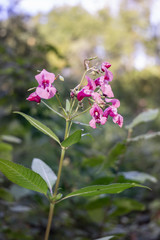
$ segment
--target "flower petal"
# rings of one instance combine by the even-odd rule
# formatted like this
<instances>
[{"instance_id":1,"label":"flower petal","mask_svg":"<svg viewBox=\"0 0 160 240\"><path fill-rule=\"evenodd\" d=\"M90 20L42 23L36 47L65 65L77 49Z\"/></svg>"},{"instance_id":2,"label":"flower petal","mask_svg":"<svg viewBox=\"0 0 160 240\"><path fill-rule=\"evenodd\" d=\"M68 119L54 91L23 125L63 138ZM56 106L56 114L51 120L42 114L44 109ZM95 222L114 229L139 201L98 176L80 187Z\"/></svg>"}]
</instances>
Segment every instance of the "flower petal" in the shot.
<instances>
[{"instance_id":1,"label":"flower petal","mask_svg":"<svg viewBox=\"0 0 160 240\"><path fill-rule=\"evenodd\" d=\"M41 99L37 94L38 93L35 92L31 93L27 99L29 101L34 101L38 103L40 103Z\"/></svg>"},{"instance_id":2,"label":"flower petal","mask_svg":"<svg viewBox=\"0 0 160 240\"><path fill-rule=\"evenodd\" d=\"M123 117L119 114L118 114L114 117L113 118L113 122L116 123L121 127L123 126Z\"/></svg>"},{"instance_id":3,"label":"flower petal","mask_svg":"<svg viewBox=\"0 0 160 240\"><path fill-rule=\"evenodd\" d=\"M56 92L56 88L52 86L53 87L46 87L45 89L41 87L37 87L36 92L41 98L48 99L52 98L55 94Z\"/></svg>"},{"instance_id":4,"label":"flower petal","mask_svg":"<svg viewBox=\"0 0 160 240\"><path fill-rule=\"evenodd\" d=\"M92 119L89 123L90 126L95 129L96 127L96 123L95 119Z\"/></svg>"},{"instance_id":5,"label":"flower petal","mask_svg":"<svg viewBox=\"0 0 160 240\"><path fill-rule=\"evenodd\" d=\"M107 62L103 62L101 66L101 70L104 72L109 68L111 67L111 64Z\"/></svg>"},{"instance_id":6,"label":"flower petal","mask_svg":"<svg viewBox=\"0 0 160 240\"><path fill-rule=\"evenodd\" d=\"M107 84L102 84L101 89L104 95L105 95L109 97L114 97L114 95L112 91L111 86Z\"/></svg>"},{"instance_id":7,"label":"flower petal","mask_svg":"<svg viewBox=\"0 0 160 240\"><path fill-rule=\"evenodd\" d=\"M53 83L55 79L55 75L54 74L49 72L44 69L43 69L40 74L36 75L35 77L39 84L40 85L41 85L44 83L42 82L48 80L51 85Z\"/></svg>"},{"instance_id":8,"label":"flower petal","mask_svg":"<svg viewBox=\"0 0 160 240\"><path fill-rule=\"evenodd\" d=\"M112 103L112 107L113 105L116 109L117 108L120 106L120 101L117 99L109 99L105 98L105 100L107 103L111 102Z\"/></svg>"}]
</instances>

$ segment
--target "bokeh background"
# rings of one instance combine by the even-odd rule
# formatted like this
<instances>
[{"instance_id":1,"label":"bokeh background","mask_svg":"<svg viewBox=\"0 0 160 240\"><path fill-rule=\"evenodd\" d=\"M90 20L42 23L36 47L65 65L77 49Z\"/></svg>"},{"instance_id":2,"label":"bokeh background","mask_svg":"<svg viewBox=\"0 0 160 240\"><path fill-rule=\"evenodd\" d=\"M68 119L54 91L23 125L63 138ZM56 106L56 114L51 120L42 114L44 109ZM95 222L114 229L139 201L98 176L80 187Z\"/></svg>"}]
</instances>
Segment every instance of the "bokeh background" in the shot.
<instances>
[{"instance_id":1,"label":"bokeh background","mask_svg":"<svg viewBox=\"0 0 160 240\"><path fill-rule=\"evenodd\" d=\"M28 95L27 89L35 86L35 76L38 70L46 69L56 74L60 74L65 78L64 82L57 81L56 86L62 98L69 98L70 89L76 85L82 76L84 69L83 60L89 57L98 56L99 61L109 61L112 65L111 70L115 76L111 86L116 96L122 102L119 111L124 118L124 127L121 129L111 121L93 131L90 127L73 124L75 129L84 127L84 131L90 133L93 137L84 137L81 142L68 150L64 163L63 174L61 184L61 191L64 195L78 188L93 184L105 184L115 182L128 182L132 178L152 188L152 191L137 189L126 190L123 194L90 198L77 198L64 201L57 206L51 232L50 239L61 240L65 239L83 240L96 239L112 235L124 240L160 240L160 194L159 183L160 164L159 160L160 152L159 136L150 139L137 141L128 143L126 150L122 149L117 153L111 154L110 150L127 139L127 133L125 126L130 123L135 116L148 109L159 109L160 94L160 0L102 0L96 1L92 0L80 1L25 0L17 1L11 0L9 1L0 1L0 152L0 158L14 161L30 168L33 157L41 159L51 166L56 174L58 168L59 150L57 144L33 128L25 120L12 112L16 110L24 112L42 121L52 128L61 139L64 133L64 121L52 114L43 105L25 101ZM19 187L11 183L0 172L0 240L30 240L43 239L49 208L47 200L41 195ZM134 130L132 136L160 131L160 117L158 116L155 120L138 126ZM102 162L109 158L114 160L105 168L101 167ZM90 120L89 113L78 120L86 124ZM47 102L52 106L57 107L56 99L52 99ZM136 171L140 179L136 179L130 171Z\"/></svg>"}]
</instances>

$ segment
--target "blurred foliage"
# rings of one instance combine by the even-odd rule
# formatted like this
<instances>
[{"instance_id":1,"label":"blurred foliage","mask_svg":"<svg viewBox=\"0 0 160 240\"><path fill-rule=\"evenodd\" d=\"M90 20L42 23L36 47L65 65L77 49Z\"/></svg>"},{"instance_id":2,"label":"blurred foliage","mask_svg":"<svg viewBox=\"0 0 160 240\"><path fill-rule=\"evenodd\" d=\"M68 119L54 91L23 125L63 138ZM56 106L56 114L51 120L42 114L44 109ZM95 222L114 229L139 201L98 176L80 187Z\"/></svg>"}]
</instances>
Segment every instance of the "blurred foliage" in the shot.
<instances>
[{"instance_id":1,"label":"blurred foliage","mask_svg":"<svg viewBox=\"0 0 160 240\"><path fill-rule=\"evenodd\" d=\"M112 16L109 9L103 9L94 15L90 14L79 6L55 8L45 15L39 14L33 17L18 13L16 1L11 1L8 10L8 18L0 21L0 116L1 120L0 131L0 157L17 162L30 168L33 157L42 159L57 172L59 155L59 150L55 141L42 134L28 124L24 119L13 113L13 110L19 110L37 118L54 130L61 140L63 136L63 127L64 121L53 115L41 104L30 103L25 100L28 95L27 89L34 87L35 82L34 77L38 70L46 69L57 74L61 73L65 78L64 82L55 82L62 99L69 96L69 90L80 78L84 69L83 62L85 58L97 55L102 59L112 63L111 71L113 71L114 79L112 86L116 98L120 98L121 106L119 111L124 117L125 125L129 124L139 113L147 109L155 109L159 107L160 97L160 70L159 65L160 61L159 54L160 39L158 30L160 26L152 26L149 19L152 0L122 0L118 15ZM86 135L82 139L80 143L69 149L64 162L61 184L61 191L64 195L78 188L93 184L106 184L118 182L131 182L131 172L128 178L125 173L136 171L139 177L136 181L141 181L144 176L142 173L147 173L148 179L144 182L153 190L133 189L117 195L104 195L92 198L78 198L67 200L57 205L50 238L54 233L55 239L61 240L65 239L86 240L115 235L124 240L158 240L160 236L159 226L160 222L160 194L159 185L150 179L159 179L160 166L159 161L160 152L158 135L147 140L131 141L126 142L127 132L126 128L120 129L109 120L106 126L98 128L93 132L90 127L77 124L73 124L73 131L84 128L84 132L93 133L93 139ZM4 240L23 239L29 240L43 239L48 213L48 202L40 195L13 185L0 173L0 239ZM152 122L142 123L135 127L131 137L159 131L160 118L159 116ZM149 62L145 69L139 70L135 68L136 55L140 48L144 48L147 60L153 59L154 66ZM88 123L90 115L86 114L83 118L79 117L78 121ZM47 102L56 108L56 99L52 99Z\"/></svg>"}]
</instances>

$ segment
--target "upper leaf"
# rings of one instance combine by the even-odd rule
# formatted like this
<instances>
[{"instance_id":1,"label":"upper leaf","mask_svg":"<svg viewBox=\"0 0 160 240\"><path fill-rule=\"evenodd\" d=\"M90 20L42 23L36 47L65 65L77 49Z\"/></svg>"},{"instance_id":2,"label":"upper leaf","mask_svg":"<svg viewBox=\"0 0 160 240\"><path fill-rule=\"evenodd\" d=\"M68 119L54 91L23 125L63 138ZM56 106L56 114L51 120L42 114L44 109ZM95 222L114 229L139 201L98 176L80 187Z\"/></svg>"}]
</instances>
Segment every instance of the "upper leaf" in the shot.
<instances>
[{"instance_id":1,"label":"upper leaf","mask_svg":"<svg viewBox=\"0 0 160 240\"><path fill-rule=\"evenodd\" d=\"M120 193L125 190L129 188L136 187L148 188L149 189L148 187L144 186L134 183L114 183L116 184L104 185L97 185L85 187L83 188L73 192L69 194L61 200L68 198L78 196L93 196L103 194L111 194Z\"/></svg>"},{"instance_id":2,"label":"upper leaf","mask_svg":"<svg viewBox=\"0 0 160 240\"><path fill-rule=\"evenodd\" d=\"M33 171L37 173L44 179L48 186L48 189L49 187L51 194L52 192L52 188L55 183L57 179L57 177L51 168L45 163L41 160L37 158L34 158L32 162L32 166L31 167Z\"/></svg>"},{"instance_id":3,"label":"upper leaf","mask_svg":"<svg viewBox=\"0 0 160 240\"><path fill-rule=\"evenodd\" d=\"M83 131L80 130L78 130L76 131L62 142L61 145L64 147L68 147L80 141L81 137L81 132Z\"/></svg>"},{"instance_id":4,"label":"upper leaf","mask_svg":"<svg viewBox=\"0 0 160 240\"><path fill-rule=\"evenodd\" d=\"M126 127L127 129L131 129L135 127L137 125L143 122L146 122L154 120L157 116L159 112L159 110L157 109L151 109L149 110L148 110L139 114L136 118L134 118L132 122L128 125Z\"/></svg>"},{"instance_id":5,"label":"upper leaf","mask_svg":"<svg viewBox=\"0 0 160 240\"><path fill-rule=\"evenodd\" d=\"M60 141L59 139L55 134L54 132L53 134L53 131L43 124L37 120L33 118L28 115L21 112L14 111L16 112L13 113L17 113L21 115L27 120L29 121L31 125L38 129L40 131L49 136L59 143L60 145Z\"/></svg>"},{"instance_id":6,"label":"upper leaf","mask_svg":"<svg viewBox=\"0 0 160 240\"><path fill-rule=\"evenodd\" d=\"M46 183L40 175L29 169L23 166L12 162L7 160L0 159L0 171L11 181L16 184L17 184L22 187L39 192L45 194L47 193L48 188Z\"/></svg>"}]
</instances>

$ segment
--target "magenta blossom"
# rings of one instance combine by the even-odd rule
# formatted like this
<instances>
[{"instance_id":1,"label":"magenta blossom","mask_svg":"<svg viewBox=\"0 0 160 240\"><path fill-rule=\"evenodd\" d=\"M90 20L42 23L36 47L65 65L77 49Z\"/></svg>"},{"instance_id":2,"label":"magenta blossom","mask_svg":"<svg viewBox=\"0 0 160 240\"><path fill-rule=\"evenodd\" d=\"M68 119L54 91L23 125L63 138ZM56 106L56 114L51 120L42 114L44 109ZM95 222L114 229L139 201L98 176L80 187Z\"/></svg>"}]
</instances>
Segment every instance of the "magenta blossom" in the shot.
<instances>
[{"instance_id":1,"label":"magenta blossom","mask_svg":"<svg viewBox=\"0 0 160 240\"><path fill-rule=\"evenodd\" d=\"M100 94L96 92L93 92L92 95L93 100L94 99L96 103L101 105L105 105L105 103L102 99Z\"/></svg>"},{"instance_id":2,"label":"magenta blossom","mask_svg":"<svg viewBox=\"0 0 160 240\"><path fill-rule=\"evenodd\" d=\"M113 118L113 122L116 123L121 127L123 126L123 117L119 114L118 114L114 117Z\"/></svg>"},{"instance_id":3,"label":"magenta blossom","mask_svg":"<svg viewBox=\"0 0 160 240\"><path fill-rule=\"evenodd\" d=\"M92 95L92 94L96 88L96 84L95 84L94 80L93 80L87 76L86 77L86 78L88 82L87 86L83 87L81 91L77 94L77 98L79 102L80 101L85 97L91 97Z\"/></svg>"},{"instance_id":4,"label":"magenta blossom","mask_svg":"<svg viewBox=\"0 0 160 240\"><path fill-rule=\"evenodd\" d=\"M111 64L107 62L103 62L101 66L101 70L104 72L109 68L111 67Z\"/></svg>"},{"instance_id":5,"label":"magenta blossom","mask_svg":"<svg viewBox=\"0 0 160 240\"><path fill-rule=\"evenodd\" d=\"M110 82L113 80L113 76L112 72L107 69L105 72L104 79L105 81Z\"/></svg>"},{"instance_id":6,"label":"magenta blossom","mask_svg":"<svg viewBox=\"0 0 160 240\"><path fill-rule=\"evenodd\" d=\"M95 102L90 110L90 113L93 119L89 122L89 125L93 128L95 129L96 127L96 123L103 125L106 123L107 119L106 117L103 117L103 111Z\"/></svg>"},{"instance_id":7,"label":"magenta blossom","mask_svg":"<svg viewBox=\"0 0 160 240\"><path fill-rule=\"evenodd\" d=\"M40 103L41 99L37 94L38 93L35 92L31 93L27 99L29 101L34 101L38 103Z\"/></svg>"},{"instance_id":8,"label":"magenta blossom","mask_svg":"<svg viewBox=\"0 0 160 240\"><path fill-rule=\"evenodd\" d=\"M100 77L95 80L96 86L100 86L101 89L104 95L110 97L114 97L114 95L112 91L111 86L107 83L110 81L112 81L113 77L112 73L109 71L107 71L111 73L110 75L106 75L105 73L105 75Z\"/></svg>"},{"instance_id":9,"label":"magenta blossom","mask_svg":"<svg viewBox=\"0 0 160 240\"><path fill-rule=\"evenodd\" d=\"M105 98L105 100L108 104L109 103L111 102L113 107L118 108L120 105L120 101L117 99L109 99Z\"/></svg>"},{"instance_id":10,"label":"magenta blossom","mask_svg":"<svg viewBox=\"0 0 160 240\"><path fill-rule=\"evenodd\" d=\"M114 96L111 86L106 83L101 85L101 89L104 95L108 97L114 97Z\"/></svg>"},{"instance_id":11,"label":"magenta blossom","mask_svg":"<svg viewBox=\"0 0 160 240\"><path fill-rule=\"evenodd\" d=\"M37 95L41 98L48 99L52 98L56 93L56 88L52 86L52 82L53 83L55 79L55 75L52 73L47 72L45 69L43 69L40 74L36 75L35 77L39 84L39 85L36 89L36 91Z\"/></svg>"},{"instance_id":12,"label":"magenta blossom","mask_svg":"<svg viewBox=\"0 0 160 240\"><path fill-rule=\"evenodd\" d=\"M107 118L108 118L108 116L114 117L117 116L118 112L117 114L117 108L110 106L104 110L104 112L103 116Z\"/></svg>"},{"instance_id":13,"label":"magenta blossom","mask_svg":"<svg viewBox=\"0 0 160 240\"><path fill-rule=\"evenodd\" d=\"M35 77L39 84L39 85L43 85L44 87L46 86L50 86L48 85L53 83L55 79L55 75L54 74L49 72L44 69L43 69L40 74L36 75Z\"/></svg>"},{"instance_id":14,"label":"magenta blossom","mask_svg":"<svg viewBox=\"0 0 160 240\"><path fill-rule=\"evenodd\" d=\"M117 99L107 99L106 97L105 101L109 103L110 101L112 104L112 106L110 106L104 110L104 112L103 116L107 118L108 120L108 116L111 116L113 118L113 122L118 124L121 128L123 124L123 117L119 114L117 113L117 109L120 105L120 101Z\"/></svg>"}]
</instances>

